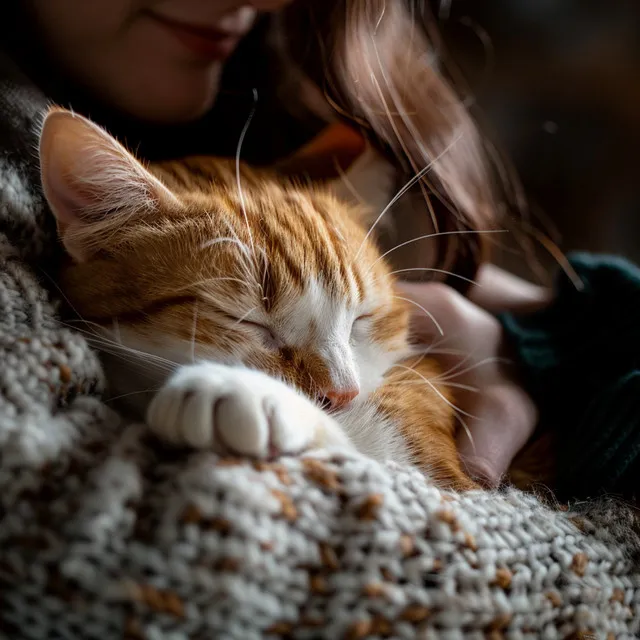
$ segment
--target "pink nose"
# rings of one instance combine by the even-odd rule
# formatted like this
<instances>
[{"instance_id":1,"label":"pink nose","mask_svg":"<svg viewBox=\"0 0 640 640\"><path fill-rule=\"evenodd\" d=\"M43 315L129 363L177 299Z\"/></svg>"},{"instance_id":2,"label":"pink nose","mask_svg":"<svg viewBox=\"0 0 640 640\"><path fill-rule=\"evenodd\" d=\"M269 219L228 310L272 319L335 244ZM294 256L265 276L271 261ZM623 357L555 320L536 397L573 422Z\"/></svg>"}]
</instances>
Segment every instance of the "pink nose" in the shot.
<instances>
[{"instance_id":1,"label":"pink nose","mask_svg":"<svg viewBox=\"0 0 640 640\"><path fill-rule=\"evenodd\" d=\"M345 389L330 389L326 391L324 395L329 401L332 409L340 409L345 407L359 395L359 388L347 388Z\"/></svg>"}]
</instances>

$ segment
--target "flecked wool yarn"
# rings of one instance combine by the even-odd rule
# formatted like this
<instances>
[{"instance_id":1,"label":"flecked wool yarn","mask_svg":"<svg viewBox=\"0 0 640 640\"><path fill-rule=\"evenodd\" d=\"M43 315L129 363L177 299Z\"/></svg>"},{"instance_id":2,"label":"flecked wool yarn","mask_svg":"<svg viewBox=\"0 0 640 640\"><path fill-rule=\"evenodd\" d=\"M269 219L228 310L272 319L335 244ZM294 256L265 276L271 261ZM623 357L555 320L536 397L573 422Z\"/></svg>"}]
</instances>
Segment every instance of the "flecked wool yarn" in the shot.
<instances>
[{"instance_id":1,"label":"flecked wool yarn","mask_svg":"<svg viewBox=\"0 0 640 640\"><path fill-rule=\"evenodd\" d=\"M320 458L292 458L265 465L162 447L142 425L128 423L99 400L104 383L99 361L81 335L59 321L55 287L48 276L56 240L38 188L33 132L45 99L0 61L0 273L0 639L60 640L262 638L515 638L635 638L640 630L640 571L633 522L624 520L624 510L610 508L588 516L546 507L536 497L511 490L456 495L439 490L415 470L332 453Z\"/></svg>"}]
</instances>

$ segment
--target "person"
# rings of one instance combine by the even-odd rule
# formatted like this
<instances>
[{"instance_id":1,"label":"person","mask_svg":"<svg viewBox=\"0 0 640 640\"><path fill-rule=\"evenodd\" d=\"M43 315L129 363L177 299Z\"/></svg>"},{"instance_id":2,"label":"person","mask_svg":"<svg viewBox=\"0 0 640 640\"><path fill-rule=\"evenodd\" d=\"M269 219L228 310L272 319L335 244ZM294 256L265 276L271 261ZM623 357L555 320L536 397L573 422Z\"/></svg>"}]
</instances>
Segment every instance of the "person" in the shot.
<instances>
[{"instance_id":1,"label":"person","mask_svg":"<svg viewBox=\"0 0 640 640\"><path fill-rule=\"evenodd\" d=\"M430 266L461 275L476 275L478 284L463 294L452 288L456 281L403 283L406 296L429 309L446 331L447 344L440 355L445 371L457 371L456 384L477 389L457 398L469 430L460 430L460 452L471 474L494 487L536 426L537 408L510 370L501 364L502 326L494 314L500 310L537 308L549 303L549 292L482 263L480 235L456 235L458 231L478 230L498 222L497 211L506 200L477 127L433 59L437 37L427 16L409 11L406 3L377 0L92 0L11 0L2 33L2 48L50 99L89 116L149 160L199 153L233 156L246 122L254 116L242 150L245 161L266 165L288 155L337 117L346 117L397 164L399 174L409 177L429 163L433 164L420 189L437 195L429 204L435 230L446 232L438 245L429 245L436 257ZM433 325L418 311L414 321L419 338L434 341Z\"/></svg>"}]
</instances>

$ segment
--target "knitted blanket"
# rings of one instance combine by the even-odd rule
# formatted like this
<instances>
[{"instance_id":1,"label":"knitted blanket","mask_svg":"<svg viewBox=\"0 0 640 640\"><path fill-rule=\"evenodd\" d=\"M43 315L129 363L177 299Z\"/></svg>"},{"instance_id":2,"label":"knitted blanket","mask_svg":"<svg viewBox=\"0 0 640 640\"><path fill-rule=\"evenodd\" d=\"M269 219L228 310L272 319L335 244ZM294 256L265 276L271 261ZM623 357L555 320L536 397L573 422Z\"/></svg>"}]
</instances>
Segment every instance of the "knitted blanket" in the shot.
<instances>
[{"instance_id":1,"label":"knitted blanket","mask_svg":"<svg viewBox=\"0 0 640 640\"><path fill-rule=\"evenodd\" d=\"M315 638L634 638L640 631L640 570L636 555L637 539L617 509L618 523L546 507L536 498L511 489L460 496L438 490L414 469L379 464L359 456L289 459L267 465L162 447L141 425L127 423L100 400L104 382L99 360L83 338L59 320L56 289L50 280L55 243L52 225L39 191L33 131L46 100L15 72L0 85L0 637L13 639L108 639Z\"/></svg>"}]
</instances>

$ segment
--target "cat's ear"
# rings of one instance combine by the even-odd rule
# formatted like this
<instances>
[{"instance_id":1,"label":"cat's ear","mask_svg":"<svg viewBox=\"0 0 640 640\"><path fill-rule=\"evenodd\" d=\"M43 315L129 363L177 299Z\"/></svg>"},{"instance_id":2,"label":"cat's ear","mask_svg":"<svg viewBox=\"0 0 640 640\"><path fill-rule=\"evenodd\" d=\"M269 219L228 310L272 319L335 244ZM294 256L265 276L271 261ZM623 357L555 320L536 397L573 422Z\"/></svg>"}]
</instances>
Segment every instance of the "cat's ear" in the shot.
<instances>
[{"instance_id":1,"label":"cat's ear","mask_svg":"<svg viewBox=\"0 0 640 640\"><path fill-rule=\"evenodd\" d=\"M67 252L77 261L85 261L100 245L100 240L110 236L116 227L131 221L131 216L152 214L160 206L176 206L178 202L174 195L116 140L101 128L87 119L63 109L55 108L49 111L45 117L40 135L39 153L43 191L57 222L59 235Z\"/></svg>"}]
</instances>

